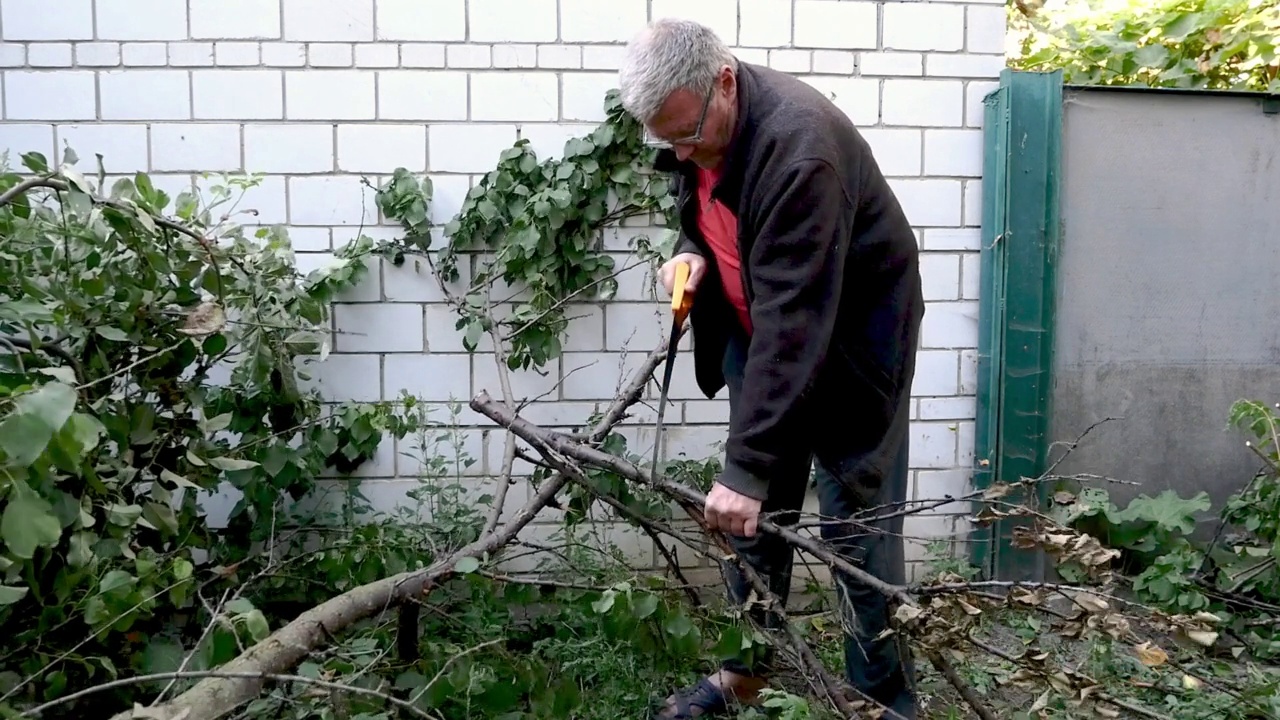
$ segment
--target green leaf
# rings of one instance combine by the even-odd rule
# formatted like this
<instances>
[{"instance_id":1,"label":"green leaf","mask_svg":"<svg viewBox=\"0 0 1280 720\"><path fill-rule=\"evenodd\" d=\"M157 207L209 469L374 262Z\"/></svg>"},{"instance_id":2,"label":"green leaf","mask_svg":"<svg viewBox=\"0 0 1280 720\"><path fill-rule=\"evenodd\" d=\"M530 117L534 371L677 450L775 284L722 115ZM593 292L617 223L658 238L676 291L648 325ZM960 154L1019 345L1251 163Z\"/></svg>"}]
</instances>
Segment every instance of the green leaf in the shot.
<instances>
[{"instance_id":1,"label":"green leaf","mask_svg":"<svg viewBox=\"0 0 1280 720\"><path fill-rule=\"evenodd\" d=\"M116 569L107 572L99 583L98 590L98 595L109 595L114 593L119 590L131 588L134 584L136 580L133 575L123 570Z\"/></svg>"},{"instance_id":2,"label":"green leaf","mask_svg":"<svg viewBox=\"0 0 1280 720\"><path fill-rule=\"evenodd\" d=\"M262 463L263 469L272 477L278 477L291 459L291 451L284 445L276 444L268 448Z\"/></svg>"},{"instance_id":3,"label":"green leaf","mask_svg":"<svg viewBox=\"0 0 1280 720\"><path fill-rule=\"evenodd\" d=\"M100 336L108 340L119 342L127 342L130 340L129 335L119 328L111 326L100 326L94 330Z\"/></svg>"},{"instance_id":4,"label":"green leaf","mask_svg":"<svg viewBox=\"0 0 1280 720\"><path fill-rule=\"evenodd\" d=\"M1167 531L1191 534L1195 529L1195 514L1209 510L1212 504L1208 494L1202 491L1190 499L1182 499L1173 490L1165 490L1154 499L1144 494L1132 500L1125 510L1113 514L1112 519L1115 523L1151 521Z\"/></svg>"},{"instance_id":5,"label":"green leaf","mask_svg":"<svg viewBox=\"0 0 1280 720\"><path fill-rule=\"evenodd\" d=\"M69 367L60 367L37 368L36 371L40 373L54 378L69 385L74 385L78 383L74 370Z\"/></svg>"},{"instance_id":6,"label":"green leaf","mask_svg":"<svg viewBox=\"0 0 1280 720\"><path fill-rule=\"evenodd\" d=\"M615 591L607 589L599 599L591 603L592 610L598 614L607 614L613 607L615 603L617 595Z\"/></svg>"},{"instance_id":7,"label":"green leaf","mask_svg":"<svg viewBox=\"0 0 1280 720\"><path fill-rule=\"evenodd\" d=\"M666 632L676 638L684 637L695 629L693 624L689 617L682 612L678 613L670 617L664 626Z\"/></svg>"},{"instance_id":8,"label":"green leaf","mask_svg":"<svg viewBox=\"0 0 1280 720\"><path fill-rule=\"evenodd\" d=\"M18 396L14 402L14 411L0 423L0 448L17 466L31 465L44 451L55 434L64 426L74 410L77 400L75 390L67 384L54 381L42 385L34 391Z\"/></svg>"},{"instance_id":9,"label":"green leaf","mask_svg":"<svg viewBox=\"0 0 1280 720\"><path fill-rule=\"evenodd\" d=\"M0 606L8 606L16 603L23 599L29 592L29 587L18 587L7 585L0 585Z\"/></svg>"},{"instance_id":10,"label":"green leaf","mask_svg":"<svg viewBox=\"0 0 1280 720\"><path fill-rule=\"evenodd\" d=\"M72 535L69 541L69 549L67 555L67 560L72 567L83 567L89 564L93 557L92 546L97 537L95 533L84 531L80 531Z\"/></svg>"},{"instance_id":11,"label":"green leaf","mask_svg":"<svg viewBox=\"0 0 1280 720\"><path fill-rule=\"evenodd\" d=\"M49 172L49 166L47 158L41 153L32 151L32 152L23 153L20 157L24 166L34 173L43 174Z\"/></svg>"},{"instance_id":12,"label":"green leaf","mask_svg":"<svg viewBox=\"0 0 1280 720\"><path fill-rule=\"evenodd\" d=\"M264 615L260 610L255 609L245 614L244 619L246 628L254 640L259 642L270 636L270 627Z\"/></svg>"},{"instance_id":13,"label":"green leaf","mask_svg":"<svg viewBox=\"0 0 1280 720\"><path fill-rule=\"evenodd\" d=\"M260 465L255 461L221 456L208 458L208 463L214 467L226 471L235 471L251 469Z\"/></svg>"},{"instance_id":14,"label":"green leaf","mask_svg":"<svg viewBox=\"0 0 1280 720\"><path fill-rule=\"evenodd\" d=\"M203 431L207 434L213 434L228 428L234 416L233 413L227 412L208 419L203 424Z\"/></svg>"},{"instance_id":15,"label":"green leaf","mask_svg":"<svg viewBox=\"0 0 1280 720\"><path fill-rule=\"evenodd\" d=\"M160 479L177 486L186 488L199 489L197 485L185 477L163 468L160 473Z\"/></svg>"},{"instance_id":16,"label":"green leaf","mask_svg":"<svg viewBox=\"0 0 1280 720\"><path fill-rule=\"evenodd\" d=\"M476 557L468 556L460 559L455 566L455 572L462 574L469 574L474 572L480 568L480 562Z\"/></svg>"},{"instance_id":17,"label":"green leaf","mask_svg":"<svg viewBox=\"0 0 1280 720\"><path fill-rule=\"evenodd\" d=\"M643 619L653 614L657 609L659 602L657 595L651 594L644 594L636 598L633 605L633 615L638 619Z\"/></svg>"},{"instance_id":18,"label":"green leaf","mask_svg":"<svg viewBox=\"0 0 1280 720\"><path fill-rule=\"evenodd\" d=\"M143 509L143 517L159 530L162 534L169 536L178 534L179 530L178 520L172 507L166 504L155 502L148 502Z\"/></svg>"},{"instance_id":19,"label":"green leaf","mask_svg":"<svg viewBox=\"0 0 1280 720\"><path fill-rule=\"evenodd\" d=\"M52 547L57 544L61 536L61 525L53 512L52 506L21 481L12 485L13 493L0 520L0 535L11 553L20 559L31 559L38 547Z\"/></svg>"},{"instance_id":20,"label":"green leaf","mask_svg":"<svg viewBox=\"0 0 1280 720\"><path fill-rule=\"evenodd\" d=\"M473 351L477 348L484 331L482 324L478 321L474 321L467 324L463 340L464 346L468 351Z\"/></svg>"}]
</instances>

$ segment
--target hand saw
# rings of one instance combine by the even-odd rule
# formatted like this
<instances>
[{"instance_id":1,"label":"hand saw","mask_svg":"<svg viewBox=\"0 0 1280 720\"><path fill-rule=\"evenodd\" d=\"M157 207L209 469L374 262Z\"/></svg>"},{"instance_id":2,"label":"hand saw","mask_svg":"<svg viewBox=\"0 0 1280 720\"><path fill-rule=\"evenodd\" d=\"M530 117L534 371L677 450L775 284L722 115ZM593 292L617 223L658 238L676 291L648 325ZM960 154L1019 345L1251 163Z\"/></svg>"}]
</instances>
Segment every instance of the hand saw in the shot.
<instances>
[{"instance_id":1,"label":"hand saw","mask_svg":"<svg viewBox=\"0 0 1280 720\"><path fill-rule=\"evenodd\" d=\"M662 427L676 355L682 329L692 303L692 295L685 292L691 269L689 263L681 262L676 264L671 303L671 308L673 316L661 389L655 428L654 447L651 465L651 480L657 481L658 460L662 443Z\"/></svg>"}]
</instances>

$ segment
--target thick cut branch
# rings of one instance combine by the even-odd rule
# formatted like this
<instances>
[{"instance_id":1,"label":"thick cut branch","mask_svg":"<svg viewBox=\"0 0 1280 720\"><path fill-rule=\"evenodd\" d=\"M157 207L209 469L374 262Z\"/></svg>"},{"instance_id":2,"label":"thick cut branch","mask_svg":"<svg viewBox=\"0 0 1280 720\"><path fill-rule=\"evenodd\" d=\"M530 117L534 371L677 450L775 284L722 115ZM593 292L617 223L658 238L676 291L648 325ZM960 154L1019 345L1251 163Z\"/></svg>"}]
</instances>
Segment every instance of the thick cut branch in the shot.
<instances>
[{"instance_id":1,"label":"thick cut branch","mask_svg":"<svg viewBox=\"0 0 1280 720\"><path fill-rule=\"evenodd\" d=\"M486 535L426 569L403 573L361 586L329 600L307 611L221 668L225 676L205 679L170 702L149 710L149 717L159 720L212 720L226 715L242 704L259 696L266 677L292 668L333 636L357 622L428 592L434 586L451 575L459 561L466 557L478 557L493 552L512 540L566 483L568 479L561 476L550 480L497 532ZM126 720L132 716L132 710L115 715L111 720Z\"/></svg>"}]
</instances>

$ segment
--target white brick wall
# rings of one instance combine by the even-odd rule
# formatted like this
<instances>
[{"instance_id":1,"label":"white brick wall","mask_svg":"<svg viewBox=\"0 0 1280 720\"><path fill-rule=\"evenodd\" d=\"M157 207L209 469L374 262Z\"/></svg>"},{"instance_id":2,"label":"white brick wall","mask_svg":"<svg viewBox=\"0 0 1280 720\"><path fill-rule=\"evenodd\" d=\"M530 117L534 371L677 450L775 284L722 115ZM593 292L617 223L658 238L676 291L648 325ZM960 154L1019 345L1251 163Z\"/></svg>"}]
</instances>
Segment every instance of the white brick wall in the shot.
<instances>
[{"instance_id":1,"label":"white brick wall","mask_svg":"<svg viewBox=\"0 0 1280 720\"><path fill-rule=\"evenodd\" d=\"M1003 66L1004 10L1002 0L610 0L431 0L368 0L60 0L55 14L44 0L0 0L0 150L53 152L69 142L83 159L101 151L110 174L149 170L166 190L198 182L202 171L260 171L268 177L246 200L264 223L288 223L306 269L361 230L387 236L362 175L377 183L398 166L429 173L435 185L434 223L453 217L469 187L517 137L530 138L540 155L560 153L564 141L602 119L603 92L614 86L623 43L650 18L684 14L711 24L743 59L792 72L823 91L863 129L919 232L928 307L917 379L912 462L917 497L962 492L972 451L975 406L982 99ZM320 368L318 382L331 399L390 399L404 389L431 401L465 400L483 388L498 393L491 355L467 356L433 279L385 265L336 309L336 354ZM612 394L621 374L661 337L663 313L640 269L623 276L617 301L573 321L566 353L547 378L529 372L514 379L516 393L546 396L526 411L531 420L555 424L578 422ZM701 398L692 381L689 355L679 359L667 452L705 458L723 435L726 401ZM415 465L388 452L360 473L380 482L374 496L394 503ZM503 438L465 409L463 419L480 427L466 436L479 474L497 471ZM650 409L640 407L626 430L637 451L652 442ZM640 230L627 228L606 238L625 266L626 240ZM951 525L921 518L907 534L946 533Z\"/></svg>"}]
</instances>

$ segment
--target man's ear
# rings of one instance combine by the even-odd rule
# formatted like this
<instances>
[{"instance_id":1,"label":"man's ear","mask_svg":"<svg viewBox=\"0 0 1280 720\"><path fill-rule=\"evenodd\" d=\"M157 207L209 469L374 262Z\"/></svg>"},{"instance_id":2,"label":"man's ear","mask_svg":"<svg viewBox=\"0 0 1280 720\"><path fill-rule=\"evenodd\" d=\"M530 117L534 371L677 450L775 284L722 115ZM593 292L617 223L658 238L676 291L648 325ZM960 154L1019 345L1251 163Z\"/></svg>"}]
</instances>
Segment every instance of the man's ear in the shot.
<instances>
[{"instance_id":1,"label":"man's ear","mask_svg":"<svg viewBox=\"0 0 1280 720\"><path fill-rule=\"evenodd\" d=\"M733 68L726 64L720 68L719 78L722 89L729 91L733 89L736 85L736 77Z\"/></svg>"},{"instance_id":2,"label":"man's ear","mask_svg":"<svg viewBox=\"0 0 1280 720\"><path fill-rule=\"evenodd\" d=\"M718 78L720 89L728 99L733 99L736 94L736 75L732 67L726 64L722 66Z\"/></svg>"}]
</instances>

